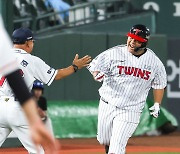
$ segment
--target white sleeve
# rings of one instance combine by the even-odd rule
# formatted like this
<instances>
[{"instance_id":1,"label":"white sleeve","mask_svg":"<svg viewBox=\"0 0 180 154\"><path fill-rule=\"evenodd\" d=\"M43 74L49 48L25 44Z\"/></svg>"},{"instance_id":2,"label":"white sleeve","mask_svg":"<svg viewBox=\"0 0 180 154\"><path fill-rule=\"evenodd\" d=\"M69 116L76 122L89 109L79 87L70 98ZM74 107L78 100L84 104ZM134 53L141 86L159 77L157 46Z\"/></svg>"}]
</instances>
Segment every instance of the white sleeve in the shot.
<instances>
[{"instance_id":1,"label":"white sleeve","mask_svg":"<svg viewBox=\"0 0 180 154\"><path fill-rule=\"evenodd\" d=\"M53 81L57 73L57 70L56 70L48 65L41 59L39 57L33 56L32 55L33 61L34 64L32 65L37 67L34 67L33 74L35 78L43 82L43 83L48 85L49 86Z\"/></svg>"},{"instance_id":2,"label":"white sleeve","mask_svg":"<svg viewBox=\"0 0 180 154\"><path fill-rule=\"evenodd\" d=\"M91 73L95 71L104 72L102 73L107 74L109 73L110 63L110 57L108 53L108 51L104 51L95 58L94 58L87 68Z\"/></svg>"},{"instance_id":3,"label":"white sleeve","mask_svg":"<svg viewBox=\"0 0 180 154\"><path fill-rule=\"evenodd\" d=\"M0 46L0 72L2 75L6 75L18 69L18 64L14 55L14 54L11 49L12 49L12 45L9 37L3 25L3 22L1 16L0 17L0 39L1 37Z\"/></svg>"},{"instance_id":4,"label":"white sleeve","mask_svg":"<svg viewBox=\"0 0 180 154\"><path fill-rule=\"evenodd\" d=\"M159 68L158 66L155 74L155 77L152 83L152 88L155 89L164 89L167 85L167 76L165 68L162 62L159 63Z\"/></svg>"}]
</instances>

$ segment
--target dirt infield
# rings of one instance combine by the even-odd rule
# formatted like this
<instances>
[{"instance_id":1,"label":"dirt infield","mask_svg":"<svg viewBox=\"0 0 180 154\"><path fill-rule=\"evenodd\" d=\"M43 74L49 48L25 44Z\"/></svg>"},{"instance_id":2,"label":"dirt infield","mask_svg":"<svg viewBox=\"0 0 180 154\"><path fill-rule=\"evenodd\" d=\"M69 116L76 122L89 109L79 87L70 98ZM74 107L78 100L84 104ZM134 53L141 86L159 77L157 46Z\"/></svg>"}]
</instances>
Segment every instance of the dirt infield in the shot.
<instances>
[{"instance_id":1,"label":"dirt infield","mask_svg":"<svg viewBox=\"0 0 180 154\"><path fill-rule=\"evenodd\" d=\"M180 148L180 132L175 132L168 135L154 136L148 136L134 137L129 140L128 145L131 146L148 146L146 147L150 146L165 147Z\"/></svg>"},{"instance_id":2,"label":"dirt infield","mask_svg":"<svg viewBox=\"0 0 180 154\"><path fill-rule=\"evenodd\" d=\"M155 136L153 137L147 136L133 137L129 140L127 148L127 154L180 154L180 132L176 132L169 135ZM105 154L103 146L99 145L95 138L91 138L89 139L60 139L59 141L61 145L61 149L59 151L60 154ZM0 154L27 154L27 152L22 148L1 148L0 150Z\"/></svg>"}]
</instances>

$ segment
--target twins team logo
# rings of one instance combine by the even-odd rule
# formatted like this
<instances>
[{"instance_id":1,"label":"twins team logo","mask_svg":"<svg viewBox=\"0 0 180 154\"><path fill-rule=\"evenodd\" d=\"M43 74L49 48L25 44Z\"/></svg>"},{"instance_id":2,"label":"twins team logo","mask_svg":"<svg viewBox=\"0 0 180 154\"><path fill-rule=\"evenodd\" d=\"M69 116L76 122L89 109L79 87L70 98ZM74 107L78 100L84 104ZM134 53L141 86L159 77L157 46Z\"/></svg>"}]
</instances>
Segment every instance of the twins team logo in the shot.
<instances>
[{"instance_id":1,"label":"twins team logo","mask_svg":"<svg viewBox=\"0 0 180 154\"><path fill-rule=\"evenodd\" d=\"M136 29L134 29L135 35L138 35L139 32L142 32L142 30Z\"/></svg>"},{"instance_id":2,"label":"twins team logo","mask_svg":"<svg viewBox=\"0 0 180 154\"><path fill-rule=\"evenodd\" d=\"M128 66L117 66L119 69L119 74L124 74L133 76L146 80L148 80L150 77L151 72L146 70L143 70L139 68Z\"/></svg>"}]
</instances>

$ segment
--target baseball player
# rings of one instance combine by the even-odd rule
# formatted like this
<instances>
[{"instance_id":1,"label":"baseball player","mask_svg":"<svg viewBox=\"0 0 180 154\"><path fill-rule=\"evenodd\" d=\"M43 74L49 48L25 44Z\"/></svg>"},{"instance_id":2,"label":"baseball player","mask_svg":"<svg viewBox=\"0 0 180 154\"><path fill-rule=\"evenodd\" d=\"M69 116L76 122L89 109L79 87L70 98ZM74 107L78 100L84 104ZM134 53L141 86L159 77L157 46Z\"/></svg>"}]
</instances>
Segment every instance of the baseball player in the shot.
<instances>
[{"instance_id":1,"label":"baseball player","mask_svg":"<svg viewBox=\"0 0 180 154\"><path fill-rule=\"evenodd\" d=\"M36 101L37 101L38 107L38 111L39 115L41 118L41 119L45 125L46 127L53 136L54 136L52 124L52 122L48 115L47 110L47 101L45 97L43 97L44 89L44 84L38 80L35 80L33 84L32 91L32 92L34 96Z\"/></svg>"},{"instance_id":2,"label":"baseball player","mask_svg":"<svg viewBox=\"0 0 180 154\"><path fill-rule=\"evenodd\" d=\"M31 130L32 136L31 134L32 139L37 146L40 144L47 148L46 149L46 150L48 154L52 153L55 154L56 148L55 142L53 138L44 127L38 116L34 100L33 100L31 95L19 71L18 63L17 62L12 52L11 51L11 44L5 29L4 30L2 19L0 15L0 34L1 39L0 48L0 58L1 56L0 65L0 73L4 75L5 77L0 80L1 87L3 83L6 79L8 81L10 86L13 90L15 94L18 99L20 104L24 110L25 113L31 128ZM10 125L11 121L9 121L10 114L9 116L10 109L8 113L7 110L9 106L8 98L2 97L0 97L0 139L1 141L1 137L5 134L3 134L6 129L5 125L3 124L6 120L6 125ZM0 94L4 93L0 89Z\"/></svg>"},{"instance_id":3,"label":"baseball player","mask_svg":"<svg viewBox=\"0 0 180 154\"><path fill-rule=\"evenodd\" d=\"M102 85L99 90L100 99L99 103L98 116L98 126L97 139L101 144L105 145L106 153L109 154L125 154L125 148L127 144L129 138L131 137L138 125L140 120L140 116L145 105L149 90L153 87L154 101L154 105L150 108L151 112L150 113L153 117L157 118L159 114L160 109L160 105L162 100L167 81L165 68L163 64L154 52L150 49L146 47L150 36L150 31L146 26L138 24L133 26L127 34L128 38L127 40L127 44L123 45L119 45L109 49L99 54L90 64L88 68L91 73L96 81L103 81Z\"/></svg>"},{"instance_id":4,"label":"baseball player","mask_svg":"<svg viewBox=\"0 0 180 154\"><path fill-rule=\"evenodd\" d=\"M41 81L49 86L54 80L59 80L68 76L72 74L82 68L88 65L91 60L91 57L87 55L79 59L77 53L72 63L69 67L61 69L56 70L45 63L44 61L37 57L30 54L32 52L34 44L34 40L32 32L27 28L20 28L13 31L12 38L14 46L13 52L18 62L21 73L30 91L32 88L34 80L37 79ZM8 115L8 120L1 118L0 121L0 127L5 128L0 130L0 147L4 141L7 137L11 131L14 131L15 133L29 153L38 154L44 154L44 151L42 147L39 148L39 151L37 151L36 147L33 143L29 134L29 126L27 120L22 111L16 98L9 87L8 83L4 80L3 75L1 78L0 97L5 99L3 100L9 104L8 108L5 106L1 106L2 111L2 115Z\"/></svg>"}]
</instances>

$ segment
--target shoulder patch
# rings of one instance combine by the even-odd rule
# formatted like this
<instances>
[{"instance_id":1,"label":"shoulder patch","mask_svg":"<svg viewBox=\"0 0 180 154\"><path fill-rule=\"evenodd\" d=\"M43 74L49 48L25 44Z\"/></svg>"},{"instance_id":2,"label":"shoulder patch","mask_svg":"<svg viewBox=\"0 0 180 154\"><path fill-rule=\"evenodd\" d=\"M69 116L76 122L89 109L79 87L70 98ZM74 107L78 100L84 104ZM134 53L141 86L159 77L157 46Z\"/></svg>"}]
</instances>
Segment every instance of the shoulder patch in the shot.
<instances>
[{"instance_id":1,"label":"shoulder patch","mask_svg":"<svg viewBox=\"0 0 180 154\"><path fill-rule=\"evenodd\" d=\"M20 63L23 67L26 67L28 64L28 62L24 60Z\"/></svg>"}]
</instances>

